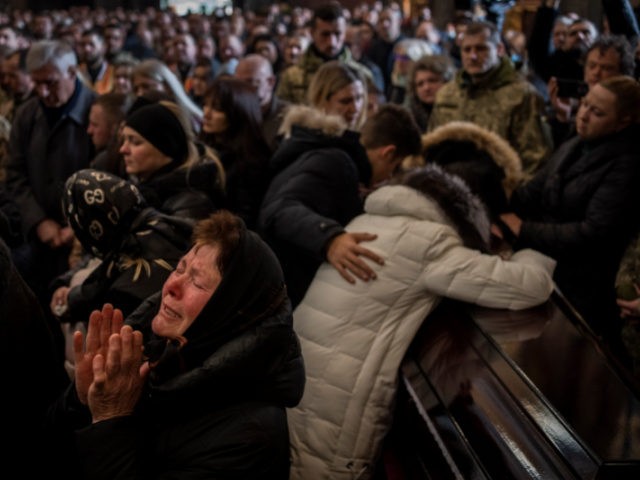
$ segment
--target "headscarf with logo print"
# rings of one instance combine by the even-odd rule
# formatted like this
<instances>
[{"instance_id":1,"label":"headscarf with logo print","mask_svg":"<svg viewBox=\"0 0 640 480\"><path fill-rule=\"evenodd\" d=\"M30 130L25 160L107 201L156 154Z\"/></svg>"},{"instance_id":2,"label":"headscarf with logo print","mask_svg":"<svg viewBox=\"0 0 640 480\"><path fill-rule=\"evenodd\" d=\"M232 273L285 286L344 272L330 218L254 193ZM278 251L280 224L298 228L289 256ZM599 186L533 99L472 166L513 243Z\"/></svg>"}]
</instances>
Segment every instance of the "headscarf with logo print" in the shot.
<instances>
[{"instance_id":1,"label":"headscarf with logo print","mask_svg":"<svg viewBox=\"0 0 640 480\"><path fill-rule=\"evenodd\" d=\"M145 201L136 187L128 181L105 172L92 169L85 169L77 172L68 179L65 185L65 193L63 197L63 208L69 223L78 239L86 251L100 258L119 247L132 222L146 206Z\"/></svg>"}]
</instances>

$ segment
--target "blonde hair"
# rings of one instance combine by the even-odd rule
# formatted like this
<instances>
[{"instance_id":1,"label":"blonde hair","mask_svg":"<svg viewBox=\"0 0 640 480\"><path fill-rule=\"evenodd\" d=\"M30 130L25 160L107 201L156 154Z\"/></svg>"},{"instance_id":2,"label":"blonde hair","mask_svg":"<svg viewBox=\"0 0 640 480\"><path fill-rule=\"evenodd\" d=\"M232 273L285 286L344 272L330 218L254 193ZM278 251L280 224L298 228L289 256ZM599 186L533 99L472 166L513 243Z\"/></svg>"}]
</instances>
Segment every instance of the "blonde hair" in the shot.
<instances>
[{"instance_id":1,"label":"blonde hair","mask_svg":"<svg viewBox=\"0 0 640 480\"><path fill-rule=\"evenodd\" d=\"M326 103L335 93L348 86L356 82L360 82L363 87L364 96L363 101L363 107L356 122L356 127L359 129L364 123L366 119L367 91L367 84L365 79L358 70L343 62L337 61L330 61L323 64L313 76L310 83L307 94L307 100L308 104L318 109L322 109Z\"/></svg>"}]
</instances>

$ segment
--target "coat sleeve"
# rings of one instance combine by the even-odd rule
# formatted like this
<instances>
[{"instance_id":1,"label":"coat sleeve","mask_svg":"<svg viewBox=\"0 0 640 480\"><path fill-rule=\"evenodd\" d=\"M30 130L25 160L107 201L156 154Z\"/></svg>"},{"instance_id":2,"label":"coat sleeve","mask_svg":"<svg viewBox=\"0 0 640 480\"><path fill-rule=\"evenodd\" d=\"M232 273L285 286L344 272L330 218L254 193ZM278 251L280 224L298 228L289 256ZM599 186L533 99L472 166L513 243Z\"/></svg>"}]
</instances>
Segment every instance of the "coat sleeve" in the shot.
<instances>
[{"instance_id":1,"label":"coat sleeve","mask_svg":"<svg viewBox=\"0 0 640 480\"><path fill-rule=\"evenodd\" d=\"M19 110L14 121L10 136L9 147L9 160L7 166L7 184L8 190L13 199L20 209L23 234L28 235L36 225L46 218L46 213L37 200L31 187L29 180L27 169L28 158L26 148L30 141L31 129L28 125L30 118L24 118L29 111Z\"/></svg>"},{"instance_id":2,"label":"coat sleeve","mask_svg":"<svg viewBox=\"0 0 640 480\"><path fill-rule=\"evenodd\" d=\"M627 224L627 219L629 204L634 204L629 199L638 198L633 192L637 187L637 183L628 181L631 175L638 179L637 168L633 164L638 161L634 156L629 155L612 161L610 171L601 179L596 190L591 194L586 208L583 215L579 220L563 222L529 221L523 222L516 247L521 248L533 248L553 257L565 254L577 248L582 248L599 243L605 238L609 238L619 232L621 227Z\"/></svg>"},{"instance_id":3,"label":"coat sleeve","mask_svg":"<svg viewBox=\"0 0 640 480\"><path fill-rule=\"evenodd\" d=\"M142 479L151 478L149 469L145 468L144 455L144 439L141 428L137 424L137 419L133 416L124 416L95 423L76 432L76 442L78 446L78 453L82 463L81 468L87 478L98 480Z\"/></svg>"},{"instance_id":4,"label":"coat sleeve","mask_svg":"<svg viewBox=\"0 0 640 480\"><path fill-rule=\"evenodd\" d=\"M324 260L326 246L329 240L344 231L343 226L336 220L320 212L326 211L329 203L340 202L341 193L352 186L357 189L357 174L346 153L336 150L335 154L313 153L303 160L306 163L284 182L278 183L277 191L271 192L262 207L260 217L260 227L267 237L278 241L292 244L320 260Z\"/></svg>"},{"instance_id":5,"label":"coat sleeve","mask_svg":"<svg viewBox=\"0 0 640 480\"><path fill-rule=\"evenodd\" d=\"M629 0L602 0L603 9L608 21L610 30L612 34L620 35L624 36L634 45L640 34L637 20Z\"/></svg>"},{"instance_id":6,"label":"coat sleeve","mask_svg":"<svg viewBox=\"0 0 640 480\"><path fill-rule=\"evenodd\" d=\"M544 6L540 6L536 12L530 38L527 44L527 49L530 62L534 70L545 82L549 80L550 74L548 65L551 49L551 40L554 24L558 15L558 10Z\"/></svg>"},{"instance_id":7,"label":"coat sleeve","mask_svg":"<svg viewBox=\"0 0 640 480\"><path fill-rule=\"evenodd\" d=\"M524 250L514 255L510 261L495 255L487 255L463 246L458 237L441 231L438 238L433 240L435 247L424 261L426 266L422 275L422 280L426 289L439 295L491 308L502 308L517 310L535 306L547 301L554 287L551 275L556 263L552 259L532 250Z\"/></svg>"}]
</instances>

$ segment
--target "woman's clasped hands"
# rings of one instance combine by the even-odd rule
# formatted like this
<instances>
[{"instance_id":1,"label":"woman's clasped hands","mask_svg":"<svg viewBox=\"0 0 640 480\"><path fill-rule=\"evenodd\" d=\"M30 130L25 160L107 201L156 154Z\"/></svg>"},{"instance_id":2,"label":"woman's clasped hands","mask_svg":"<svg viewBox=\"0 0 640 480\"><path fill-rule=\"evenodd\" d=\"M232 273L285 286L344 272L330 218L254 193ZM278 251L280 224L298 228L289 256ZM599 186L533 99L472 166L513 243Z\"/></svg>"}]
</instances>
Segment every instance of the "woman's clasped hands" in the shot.
<instances>
[{"instance_id":1,"label":"woman's clasped hands","mask_svg":"<svg viewBox=\"0 0 640 480\"><path fill-rule=\"evenodd\" d=\"M143 358L143 334L124 324L122 312L109 304L105 304L101 311L94 310L90 316L85 342L84 335L80 332L74 333L75 379L76 391L81 402L89 407L94 423L100 421L131 414L141 395L144 383L149 371L149 365Z\"/></svg>"}]
</instances>

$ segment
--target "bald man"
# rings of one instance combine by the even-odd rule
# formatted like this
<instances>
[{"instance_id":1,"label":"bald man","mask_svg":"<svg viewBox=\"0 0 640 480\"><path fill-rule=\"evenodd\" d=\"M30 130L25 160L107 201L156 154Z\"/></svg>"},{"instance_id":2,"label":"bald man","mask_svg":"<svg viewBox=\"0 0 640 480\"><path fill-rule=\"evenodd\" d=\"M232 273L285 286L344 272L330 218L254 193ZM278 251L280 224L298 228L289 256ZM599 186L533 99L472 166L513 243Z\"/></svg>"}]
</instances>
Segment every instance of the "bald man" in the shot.
<instances>
[{"instance_id":1,"label":"bald man","mask_svg":"<svg viewBox=\"0 0 640 480\"><path fill-rule=\"evenodd\" d=\"M258 54L250 54L240 59L234 74L235 77L252 85L255 89L261 105L263 121L262 122L262 130L272 152L276 150L279 143L278 131L286 110L290 104L276 96L274 92L276 81L270 62L264 57Z\"/></svg>"}]
</instances>

